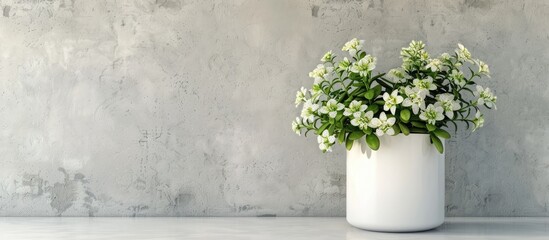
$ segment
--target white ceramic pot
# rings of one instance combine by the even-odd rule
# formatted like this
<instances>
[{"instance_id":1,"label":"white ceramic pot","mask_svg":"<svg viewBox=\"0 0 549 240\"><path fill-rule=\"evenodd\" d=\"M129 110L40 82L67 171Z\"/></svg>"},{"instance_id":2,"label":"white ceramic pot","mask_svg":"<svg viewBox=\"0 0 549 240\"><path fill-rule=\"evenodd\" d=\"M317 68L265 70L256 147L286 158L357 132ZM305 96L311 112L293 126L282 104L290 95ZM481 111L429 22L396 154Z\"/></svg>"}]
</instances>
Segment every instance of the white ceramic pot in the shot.
<instances>
[{"instance_id":1,"label":"white ceramic pot","mask_svg":"<svg viewBox=\"0 0 549 240\"><path fill-rule=\"evenodd\" d=\"M389 232L408 232L428 230L440 226L444 220L444 193L445 189L444 166L444 155L439 153L430 142L429 134L411 134L407 136L400 134L396 136L384 136L380 138L380 147L378 151L373 151L368 148L364 139L355 141L351 150L347 151L347 193L346 197L347 209L347 221L353 226L367 230Z\"/></svg>"}]
</instances>

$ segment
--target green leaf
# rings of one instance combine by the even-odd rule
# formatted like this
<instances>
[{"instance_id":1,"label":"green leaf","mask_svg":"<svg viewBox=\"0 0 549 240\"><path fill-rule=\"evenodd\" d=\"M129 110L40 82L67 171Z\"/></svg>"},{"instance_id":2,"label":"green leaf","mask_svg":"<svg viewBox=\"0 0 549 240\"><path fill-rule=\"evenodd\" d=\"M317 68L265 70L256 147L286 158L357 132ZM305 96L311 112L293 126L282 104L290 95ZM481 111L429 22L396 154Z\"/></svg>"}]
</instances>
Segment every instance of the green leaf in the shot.
<instances>
[{"instance_id":1,"label":"green leaf","mask_svg":"<svg viewBox=\"0 0 549 240\"><path fill-rule=\"evenodd\" d=\"M365 57L366 56L366 52L361 52L359 56L359 59L361 59Z\"/></svg>"},{"instance_id":2,"label":"green leaf","mask_svg":"<svg viewBox=\"0 0 549 240\"><path fill-rule=\"evenodd\" d=\"M401 131L399 125L397 124L393 125L392 127L395 133L394 134L394 135L398 135Z\"/></svg>"},{"instance_id":3,"label":"green leaf","mask_svg":"<svg viewBox=\"0 0 549 240\"><path fill-rule=\"evenodd\" d=\"M349 78L353 80L361 80L362 77L358 74L356 73L353 72L349 73Z\"/></svg>"},{"instance_id":4,"label":"green leaf","mask_svg":"<svg viewBox=\"0 0 549 240\"><path fill-rule=\"evenodd\" d=\"M420 119L418 115L414 115L412 114L410 118L410 121L417 121L421 122L423 120Z\"/></svg>"},{"instance_id":5,"label":"green leaf","mask_svg":"<svg viewBox=\"0 0 549 240\"><path fill-rule=\"evenodd\" d=\"M357 95L362 95L366 93L366 90L362 89L357 92L353 94L356 95L359 96Z\"/></svg>"},{"instance_id":6,"label":"green leaf","mask_svg":"<svg viewBox=\"0 0 549 240\"><path fill-rule=\"evenodd\" d=\"M343 143L345 140L345 131L343 130L341 130L338 135L338 138L337 138L339 142L339 143Z\"/></svg>"},{"instance_id":7,"label":"green leaf","mask_svg":"<svg viewBox=\"0 0 549 240\"><path fill-rule=\"evenodd\" d=\"M380 85L378 85L373 88L371 89L374 89L375 93L375 96L379 96L380 95L382 91L382 86Z\"/></svg>"},{"instance_id":8,"label":"green leaf","mask_svg":"<svg viewBox=\"0 0 549 240\"><path fill-rule=\"evenodd\" d=\"M343 112L338 112L335 119L336 119L336 121L342 120L341 119L343 116Z\"/></svg>"},{"instance_id":9,"label":"green leaf","mask_svg":"<svg viewBox=\"0 0 549 240\"><path fill-rule=\"evenodd\" d=\"M317 135L321 135L323 131L327 128L330 123L328 122L327 122L322 125L321 126L317 131Z\"/></svg>"},{"instance_id":10,"label":"green leaf","mask_svg":"<svg viewBox=\"0 0 549 240\"><path fill-rule=\"evenodd\" d=\"M411 122L412 126L419 128L426 128L425 124L421 122L415 121L413 121Z\"/></svg>"},{"instance_id":11,"label":"green leaf","mask_svg":"<svg viewBox=\"0 0 549 240\"><path fill-rule=\"evenodd\" d=\"M369 85L368 78L367 76L366 76L362 78L362 80L365 86L368 86Z\"/></svg>"},{"instance_id":12,"label":"green leaf","mask_svg":"<svg viewBox=\"0 0 549 240\"><path fill-rule=\"evenodd\" d=\"M439 137L444 139L448 139L452 136L446 131L441 129L436 129L438 130L433 131L434 134Z\"/></svg>"},{"instance_id":13,"label":"green leaf","mask_svg":"<svg viewBox=\"0 0 549 240\"><path fill-rule=\"evenodd\" d=\"M385 101L380 99L381 100L377 100L373 103L380 105L384 105L385 103Z\"/></svg>"},{"instance_id":14,"label":"green leaf","mask_svg":"<svg viewBox=\"0 0 549 240\"><path fill-rule=\"evenodd\" d=\"M380 145L380 141L376 134L370 134L366 136L366 142L371 149L374 150L378 150Z\"/></svg>"},{"instance_id":15,"label":"green leaf","mask_svg":"<svg viewBox=\"0 0 549 240\"><path fill-rule=\"evenodd\" d=\"M385 75L385 73L381 73L371 78L373 80L375 80Z\"/></svg>"},{"instance_id":16,"label":"green leaf","mask_svg":"<svg viewBox=\"0 0 549 240\"><path fill-rule=\"evenodd\" d=\"M343 127L343 121L337 121L335 125L337 129L342 129Z\"/></svg>"},{"instance_id":17,"label":"green leaf","mask_svg":"<svg viewBox=\"0 0 549 240\"><path fill-rule=\"evenodd\" d=\"M400 118L403 122L407 123L409 121L411 113L410 112L408 109L402 109L400 112Z\"/></svg>"},{"instance_id":18,"label":"green leaf","mask_svg":"<svg viewBox=\"0 0 549 240\"><path fill-rule=\"evenodd\" d=\"M387 89L392 89L392 88L389 84L385 82L380 78L374 80L376 81L376 82Z\"/></svg>"},{"instance_id":19,"label":"green leaf","mask_svg":"<svg viewBox=\"0 0 549 240\"><path fill-rule=\"evenodd\" d=\"M366 110L366 112L371 111L375 114L376 113L379 111L379 105L376 104L372 104L371 106L370 104Z\"/></svg>"},{"instance_id":20,"label":"green leaf","mask_svg":"<svg viewBox=\"0 0 549 240\"><path fill-rule=\"evenodd\" d=\"M350 102L353 102L351 101L355 99L351 96L352 97L348 97L348 98L344 103L345 105L349 105ZM345 97L346 94L345 93L342 97ZM339 98L341 99L343 98Z\"/></svg>"},{"instance_id":21,"label":"green leaf","mask_svg":"<svg viewBox=\"0 0 549 240\"><path fill-rule=\"evenodd\" d=\"M400 122L398 124L402 133L405 135L409 135L410 133L410 131L408 127L404 124Z\"/></svg>"},{"instance_id":22,"label":"green leaf","mask_svg":"<svg viewBox=\"0 0 549 240\"><path fill-rule=\"evenodd\" d=\"M359 139L365 135L366 134L362 131L357 131L350 133L348 137L348 139L353 140L353 141Z\"/></svg>"},{"instance_id":23,"label":"green leaf","mask_svg":"<svg viewBox=\"0 0 549 240\"><path fill-rule=\"evenodd\" d=\"M426 125L428 131L431 132L435 130L436 128L436 126L429 124Z\"/></svg>"},{"instance_id":24,"label":"green leaf","mask_svg":"<svg viewBox=\"0 0 549 240\"><path fill-rule=\"evenodd\" d=\"M353 146L354 141L349 139L350 138L347 138L346 143L346 148L347 150L351 150L352 146Z\"/></svg>"},{"instance_id":25,"label":"green leaf","mask_svg":"<svg viewBox=\"0 0 549 240\"><path fill-rule=\"evenodd\" d=\"M328 132L329 130L329 134L334 134L335 126L335 124L332 124L329 128Z\"/></svg>"},{"instance_id":26,"label":"green leaf","mask_svg":"<svg viewBox=\"0 0 549 240\"><path fill-rule=\"evenodd\" d=\"M444 152L444 148L442 143L440 139L435 135L434 134L430 134L430 136L432 143L438 151L438 152L442 154Z\"/></svg>"},{"instance_id":27,"label":"green leaf","mask_svg":"<svg viewBox=\"0 0 549 240\"><path fill-rule=\"evenodd\" d=\"M375 90L373 89L371 89L367 91L364 95L365 98L369 100L372 100L375 96Z\"/></svg>"}]
</instances>

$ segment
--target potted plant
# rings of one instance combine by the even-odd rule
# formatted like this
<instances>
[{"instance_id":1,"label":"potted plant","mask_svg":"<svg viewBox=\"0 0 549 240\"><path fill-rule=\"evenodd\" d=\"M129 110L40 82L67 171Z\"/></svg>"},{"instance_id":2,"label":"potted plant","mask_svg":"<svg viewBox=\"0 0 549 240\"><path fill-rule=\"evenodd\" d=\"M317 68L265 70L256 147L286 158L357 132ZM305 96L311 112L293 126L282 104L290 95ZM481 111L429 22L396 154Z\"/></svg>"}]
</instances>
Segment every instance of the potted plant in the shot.
<instances>
[{"instance_id":1,"label":"potted plant","mask_svg":"<svg viewBox=\"0 0 549 240\"><path fill-rule=\"evenodd\" d=\"M443 130L452 127L457 130L460 121L468 128L472 127L473 131L483 126L484 121L481 107L496 109L496 96L488 89L476 84L481 77L489 77L489 66L477 59L473 59L470 52L460 43L452 54L444 53L435 58L431 57L421 41L412 41L409 46L401 50L402 65L385 73L373 73L377 60L363 49L364 40L351 39L341 50L350 55L337 61L333 52L329 51L322 57L321 62L309 75L315 81L310 89L301 88L297 93L295 102L296 107L302 104L301 114L292 124L293 130L299 135L311 132L317 135L320 150L329 153L336 142L344 144L347 150L347 220L351 225L368 230L398 232L427 230L441 225L444 220L444 139L450 138L449 131Z\"/></svg>"}]
</instances>

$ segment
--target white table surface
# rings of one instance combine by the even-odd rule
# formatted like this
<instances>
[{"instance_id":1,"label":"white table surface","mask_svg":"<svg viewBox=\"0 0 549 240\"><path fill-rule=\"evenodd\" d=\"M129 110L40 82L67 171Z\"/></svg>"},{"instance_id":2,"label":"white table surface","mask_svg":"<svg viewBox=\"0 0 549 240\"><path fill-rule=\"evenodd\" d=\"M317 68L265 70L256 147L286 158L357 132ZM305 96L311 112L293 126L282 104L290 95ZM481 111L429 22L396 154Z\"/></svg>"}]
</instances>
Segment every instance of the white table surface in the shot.
<instances>
[{"instance_id":1,"label":"white table surface","mask_svg":"<svg viewBox=\"0 0 549 240\"><path fill-rule=\"evenodd\" d=\"M533 239L544 239L549 240L549 218L447 218L443 226L430 231L413 233L384 233L364 231L353 227L347 224L344 218L284 218L280 217L268 218L100 218L47 218L5 217L0 219L0 239L4 240L17 239L149 239L217 239L221 240L244 239L275 239L279 240L310 239L318 240L329 239L381 239L385 240L400 239L412 240L451 239L514 239L518 240Z\"/></svg>"}]
</instances>

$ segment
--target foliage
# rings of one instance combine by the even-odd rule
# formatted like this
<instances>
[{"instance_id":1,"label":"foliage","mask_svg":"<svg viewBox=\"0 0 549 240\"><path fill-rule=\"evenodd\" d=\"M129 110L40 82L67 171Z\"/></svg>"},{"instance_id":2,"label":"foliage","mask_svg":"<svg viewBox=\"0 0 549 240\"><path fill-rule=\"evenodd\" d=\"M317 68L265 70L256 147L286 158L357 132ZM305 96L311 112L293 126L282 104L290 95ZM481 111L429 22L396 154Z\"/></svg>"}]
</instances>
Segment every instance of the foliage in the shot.
<instances>
[{"instance_id":1,"label":"foliage","mask_svg":"<svg viewBox=\"0 0 549 240\"><path fill-rule=\"evenodd\" d=\"M310 90L302 87L297 93L295 102L296 107L303 104L301 114L292 124L293 131L300 135L312 131L316 134L320 149L324 152L331 151L335 142L345 143L347 149L351 149L353 141L364 137L370 149L377 150L380 146L379 137L384 135L411 134L429 134L432 143L440 153L444 152L441 139L450 139L450 134L444 129L452 125L457 129L457 122L464 122L468 129L471 125L474 131L484 125L484 119L479 107L496 108L497 97L489 89L476 84L477 80L490 74L488 65L477 59L473 59L470 52L460 43L452 54L444 53L432 59L421 41L412 41L409 46L401 50L402 65L385 73L373 73L378 60L363 50L364 41L355 38L345 44L341 50L351 55L338 61L332 51L327 52L321 59L321 63L308 75L315 80Z\"/></svg>"}]
</instances>

